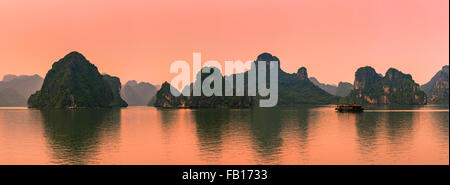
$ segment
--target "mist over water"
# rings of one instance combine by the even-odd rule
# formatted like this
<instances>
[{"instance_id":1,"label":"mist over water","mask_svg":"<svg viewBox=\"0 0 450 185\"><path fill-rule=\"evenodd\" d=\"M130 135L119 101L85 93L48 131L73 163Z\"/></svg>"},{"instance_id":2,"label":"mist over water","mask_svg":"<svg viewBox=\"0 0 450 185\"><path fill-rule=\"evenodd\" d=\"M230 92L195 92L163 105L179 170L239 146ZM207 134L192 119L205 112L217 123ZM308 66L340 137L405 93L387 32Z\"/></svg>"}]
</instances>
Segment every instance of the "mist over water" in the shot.
<instances>
[{"instance_id":1,"label":"mist over water","mask_svg":"<svg viewBox=\"0 0 450 185\"><path fill-rule=\"evenodd\" d=\"M194 110L188 109L162 110L151 107L131 107L119 109L67 110L34 110L13 108L0 108L0 164L444 164L449 165L449 123L448 106L422 106L370 107L364 113L336 113L333 106L304 106L300 107L287 107L244 109L202 109Z\"/></svg>"}]
</instances>

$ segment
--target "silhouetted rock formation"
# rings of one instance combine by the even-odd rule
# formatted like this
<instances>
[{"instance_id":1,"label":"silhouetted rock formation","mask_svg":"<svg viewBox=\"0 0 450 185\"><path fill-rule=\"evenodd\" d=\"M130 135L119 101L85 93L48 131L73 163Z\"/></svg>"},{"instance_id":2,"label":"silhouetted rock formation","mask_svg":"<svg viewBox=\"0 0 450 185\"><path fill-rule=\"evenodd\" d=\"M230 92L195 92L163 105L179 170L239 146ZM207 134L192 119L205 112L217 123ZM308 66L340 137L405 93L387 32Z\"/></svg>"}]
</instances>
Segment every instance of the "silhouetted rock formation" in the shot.
<instances>
[{"instance_id":1,"label":"silhouetted rock formation","mask_svg":"<svg viewBox=\"0 0 450 185\"><path fill-rule=\"evenodd\" d=\"M358 69L355 74L355 87L349 95L343 99L344 102L351 103L374 104L403 104L407 105L420 104L427 104L425 92L420 90L419 85L412 79L411 75L403 73L391 67L386 73L384 77L376 73L376 71L371 67L367 66Z\"/></svg>"},{"instance_id":2,"label":"silhouetted rock formation","mask_svg":"<svg viewBox=\"0 0 450 185\"><path fill-rule=\"evenodd\" d=\"M299 68L297 72L297 76L299 80L307 80L308 78L307 69L304 67L300 67L302 68Z\"/></svg>"},{"instance_id":3,"label":"silhouetted rock formation","mask_svg":"<svg viewBox=\"0 0 450 185\"><path fill-rule=\"evenodd\" d=\"M111 76L107 74L103 74L103 79L107 82L109 86L112 91L113 95L113 99L111 105L111 106L116 107L126 107L128 106L127 102L126 102L122 99L120 95L121 87L121 83L119 78L114 76Z\"/></svg>"},{"instance_id":4,"label":"silhouetted rock formation","mask_svg":"<svg viewBox=\"0 0 450 185\"><path fill-rule=\"evenodd\" d=\"M257 96L248 96L248 71L244 73L245 85L244 96L235 96L236 89L233 89L234 96L214 96L208 97L203 95L201 96L192 96L192 87L191 90L191 96L184 97L186 96L175 97L170 92L170 83L165 82L152 101L156 107L171 108L193 108L216 107L241 108L253 107L259 105L259 100L263 97ZM278 76L278 91L279 95L278 100L278 105L312 104L327 104L337 102L337 97L333 96L316 86L308 79L307 70L303 67L298 70L298 73L289 74L281 70L278 64ZM278 58L268 53L263 53L256 58L255 67L259 66L258 65L257 61L266 61L266 65L267 73L269 74L270 62L271 61L279 61ZM213 68L210 73L201 73L202 81L214 71L219 69ZM222 89L225 90L225 81L222 75ZM236 79L236 74L232 75L233 79ZM267 76L267 81L269 78L268 74Z\"/></svg>"},{"instance_id":5,"label":"silhouetted rock formation","mask_svg":"<svg viewBox=\"0 0 450 185\"><path fill-rule=\"evenodd\" d=\"M168 82L164 82L161 86L160 90L156 93L154 100L154 103L153 103L155 107L170 108L185 108L186 106L186 98L182 95L178 96L174 96L171 92L171 86ZM179 93L179 91L176 92Z\"/></svg>"},{"instance_id":6,"label":"silhouetted rock formation","mask_svg":"<svg viewBox=\"0 0 450 185\"><path fill-rule=\"evenodd\" d=\"M429 102L429 103L438 104L449 104L449 66L448 65L444 66L443 66L441 70L437 72L429 82L421 86L421 88L427 95Z\"/></svg>"},{"instance_id":7,"label":"silhouetted rock formation","mask_svg":"<svg viewBox=\"0 0 450 185\"><path fill-rule=\"evenodd\" d=\"M114 98L114 93L109 84L99 72L96 66L91 63L81 54L77 52L72 52L53 64L51 69L48 72L44 80L41 90L30 96L28 103L29 107L34 108L94 108L111 107L117 105ZM112 83L114 85L118 84Z\"/></svg>"},{"instance_id":8,"label":"silhouetted rock formation","mask_svg":"<svg viewBox=\"0 0 450 185\"><path fill-rule=\"evenodd\" d=\"M355 74L355 78L354 85L355 90L359 90L363 89L367 86L373 85L382 79L382 75L376 73L375 69L369 66L367 66L358 69Z\"/></svg>"}]
</instances>

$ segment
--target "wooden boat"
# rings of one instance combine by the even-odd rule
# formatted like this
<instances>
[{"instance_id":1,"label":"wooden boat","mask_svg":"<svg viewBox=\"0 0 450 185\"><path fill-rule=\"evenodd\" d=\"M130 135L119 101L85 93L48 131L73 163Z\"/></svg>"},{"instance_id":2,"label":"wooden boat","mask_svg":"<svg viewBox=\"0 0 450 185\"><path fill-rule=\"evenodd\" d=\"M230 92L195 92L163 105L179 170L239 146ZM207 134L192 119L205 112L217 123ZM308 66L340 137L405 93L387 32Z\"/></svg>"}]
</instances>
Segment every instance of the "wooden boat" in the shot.
<instances>
[{"instance_id":1,"label":"wooden boat","mask_svg":"<svg viewBox=\"0 0 450 185\"><path fill-rule=\"evenodd\" d=\"M356 104L352 104L350 105L339 105L334 109L337 110L339 112L361 112L365 109L360 105Z\"/></svg>"}]
</instances>

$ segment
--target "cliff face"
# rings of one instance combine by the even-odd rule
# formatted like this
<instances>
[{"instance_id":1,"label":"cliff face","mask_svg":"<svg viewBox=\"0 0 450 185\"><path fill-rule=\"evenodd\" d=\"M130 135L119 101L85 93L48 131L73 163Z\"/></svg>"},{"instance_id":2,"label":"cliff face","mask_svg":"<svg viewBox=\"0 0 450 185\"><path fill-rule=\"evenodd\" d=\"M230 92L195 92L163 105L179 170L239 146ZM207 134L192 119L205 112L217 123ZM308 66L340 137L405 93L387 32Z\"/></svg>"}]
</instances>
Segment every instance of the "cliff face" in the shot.
<instances>
[{"instance_id":1,"label":"cliff face","mask_svg":"<svg viewBox=\"0 0 450 185\"><path fill-rule=\"evenodd\" d=\"M186 98L181 95L179 96L174 96L171 92L170 88L172 87L168 82L164 82L161 86L160 90L157 92L153 99L151 103L152 104L156 107L167 108L185 108L186 106ZM179 93L179 91L176 92Z\"/></svg>"},{"instance_id":2,"label":"cliff face","mask_svg":"<svg viewBox=\"0 0 450 185\"><path fill-rule=\"evenodd\" d=\"M138 106L147 105L150 101L155 95L158 89L157 87L152 85L152 84L145 82L137 83L136 81L132 80L133 81L128 81L123 87L121 91L121 95L127 103L131 106Z\"/></svg>"},{"instance_id":3,"label":"cliff face","mask_svg":"<svg viewBox=\"0 0 450 185\"><path fill-rule=\"evenodd\" d=\"M259 100L263 97L255 96L248 96L248 72L243 73L245 81L244 84L244 96L235 96L236 89L233 89L234 96L214 96L209 97L203 96L192 96L192 87L191 90L191 96L185 97L174 97L170 92L170 85L166 81L157 93L155 97L151 102L157 107L170 108L178 108L182 107L189 108L224 107L235 108L244 108L258 106ZM311 104L329 104L337 101L336 97L331 95L313 84L308 78L307 70L303 67L299 69L297 73L289 74L282 71L279 66L273 66L278 68L278 105ZM279 61L278 58L268 53L260 54L255 61L266 61L266 69L270 68L270 61ZM211 73L202 73L202 81L212 73L212 70ZM225 90L225 81L222 75L222 83L223 95ZM236 74L231 76L236 80ZM269 79L269 75L267 75L267 79ZM269 74L268 69L267 72Z\"/></svg>"},{"instance_id":4,"label":"cliff face","mask_svg":"<svg viewBox=\"0 0 450 185\"><path fill-rule=\"evenodd\" d=\"M355 87L345 99L347 102L367 104L402 104L406 105L427 104L425 92L421 91L418 84L412 79L411 75L403 73L391 67L386 73L384 77L376 73L374 69L370 67L364 67L357 70L355 74Z\"/></svg>"},{"instance_id":5,"label":"cliff face","mask_svg":"<svg viewBox=\"0 0 450 185\"><path fill-rule=\"evenodd\" d=\"M29 107L36 108L81 108L104 107L113 107L114 94L108 82L104 80L102 75L98 71L97 67L91 63L81 54L77 52L72 52L53 64L51 69L48 72L44 80L41 90L30 96L28 103Z\"/></svg>"},{"instance_id":6,"label":"cliff face","mask_svg":"<svg viewBox=\"0 0 450 185\"><path fill-rule=\"evenodd\" d=\"M355 90L365 89L367 87L365 86L370 86L376 83L382 79L382 76L376 73L376 72L372 67L368 66L366 66L358 69L355 74L355 78L354 85Z\"/></svg>"},{"instance_id":7,"label":"cliff face","mask_svg":"<svg viewBox=\"0 0 450 185\"><path fill-rule=\"evenodd\" d=\"M449 66L448 65L444 66L443 66L441 70L435 74L431 80L427 83L421 86L421 89L427 94L429 102L435 104L449 104Z\"/></svg>"},{"instance_id":8,"label":"cliff face","mask_svg":"<svg viewBox=\"0 0 450 185\"><path fill-rule=\"evenodd\" d=\"M112 107L126 107L128 106L127 102L126 102L122 99L120 95L121 87L121 83L119 78L114 76L111 76L107 74L105 74L104 73L103 78L107 83L112 91L113 97L111 104Z\"/></svg>"}]
</instances>

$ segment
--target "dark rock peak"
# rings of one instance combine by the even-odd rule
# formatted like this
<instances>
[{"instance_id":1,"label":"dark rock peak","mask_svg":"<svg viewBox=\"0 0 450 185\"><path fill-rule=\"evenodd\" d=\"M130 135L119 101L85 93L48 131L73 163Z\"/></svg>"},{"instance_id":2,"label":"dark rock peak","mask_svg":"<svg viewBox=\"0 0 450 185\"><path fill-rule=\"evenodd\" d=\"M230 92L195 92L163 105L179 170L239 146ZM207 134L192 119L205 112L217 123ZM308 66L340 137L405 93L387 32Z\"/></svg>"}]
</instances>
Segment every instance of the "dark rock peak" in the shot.
<instances>
[{"instance_id":1,"label":"dark rock peak","mask_svg":"<svg viewBox=\"0 0 450 185\"><path fill-rule=\"evenodd\" d=\"M378 82L382 77L382 76L375 71L375 69L369 66L365 66L367 67L362 67L358 69L355 73L355 79L354 83L355 89L363 89L368 85Z\"/></svg>"},{"instance_id":2,"label":"dark rock peak","mask_svg":"<svg viewBox=\"0 0 450 185\"><path fill-rule=\"evenodd\" d=\"M85 57L80 53L76 51L73 51L69 53L65 56L62 58L81 58L85 59Z\"/></svg>"},{"instance_id":3,"label":"dark rock peak","mask_svg":"<svg viewBox=\"0 0 450 185\"><path fill-rule=\"evenodd\" d=\"M115 76L113 76L105 73L101 76L103 76L103 78L107 78L112 80L116 82L119 82L120 84L120 78L119 78Z\"/></svg>"},{"instance_id":4,"label":"dark rock peak","mask_svg":"<svg viewBox=\"0 0 450 185\"><path fill-rule=\"evenodd\" d=\"M391 80L401 79L402 78L406 78L410 80L412 80L412 76L408 74L405 74L398 70L394 68L389 68L387 72L386 73L385 77Z\"/></svg>"},{"instance_id":5,"label":"dark rock peak","mask_svg":"<svg viewBox=\"0 0 450 185\"><path fill-rule=\"evenodd\" d=\"M446 65L442 67L442 71L448 73L449 73L449 65Z\"/></svg>"},{"instance_id":6,"label":"dark rock peak","mask_svg":"<svg viewBox=\"0 0 450 185\"><path fill-rule=\"evenodd\" d=\"M110 78L102 76L95 65L91 63L81 54L77 52L71 52L53 64L51 69L46 74L41 90L31 95L28 101L29 107L36 108L93 108L110 107L115 103L114 100L120 100L119 98L113 99L117 93L120 87L120 80L115 78ZM118 88L111 89L111 85Z\"/></svg>"},{"instance_id":7,"label":"dark rock peak","mask_svg":"<svg viewBox=\"0 0 450 185\"><path fill-rule=\"evenodd\" d=\"M301 80L307 80L308 78L307 69L304 67L302 67L298 69L297 73L297 77Z\"/></svg>"},{"instance_id":8,"label":"dark rock peak","mask_svg":"<svg viewBox=\"0 0 450 185\"><path fill-rule=\"evenodd\" d=\"M51 66L54 67L55 67L68 64L76 65L77 64L87 64L95 66L86 59L81 53L74 51L66 55L61 59L57 62L56 62Z\"/></svg>"},{"instance_id":9,"label":"dark rock peak","mask_svg":"<svg viewBox=\"0 0 450 185\"><path fill-rule=\"evenodd\" d=\"M170 89L171 84L170 86L170 82L169 84L166 80L161 86L161 89L164 89L169 87Z\"/></svg>"},{"instance_id":10,"label":"dark rock peak","mask_svg":"<svg viewBox=\"0 0 450 185\"><path fill-rule=\"evenodd\" d=\"M279 63L279 59L275 56L274 56L269 53L265 52L266 53L263 53L259 55L258 56L256 61L268 61L266 62L274 61L278 61Z\"/></svg>"},{"instance_id":11,"label":"dark rock peak","mask_svg":"<svg viewBox=\"0 0 450 185\"><path fill-rule=\"evenodd\" d=\"M63 57L64 60L62 61L67 61L71 62L76 61L86 61L87 59L86 60L85 56L78 52L74 51L70 53Z\"/></svg>"},{"instance_id":12,"label":"dark rock peak","mask_svg":"<svg viewBox=\"0 0 450 185\"><path fill-rule=\"evenodd\" d=\"M265 52L265 53L260 54L255 61L255 66L257 66L259 61L265 61L266 63L266 70L270 68L270 62L273 61L278 61L278 66L277 66L280 71L280 61L278 57L274 56L269 53Z\"/></svg>"},{"instance_id":13,"label":"dark rock peak","mask_svg":"<svg viewBox=\"0 0 450 185\"><path fill-rule=\"evenodd\" d=\"M364 66L366 67L362 67L357 70L355 74L356 75L361 74L365 74L373 76L378 76L382 77L377 73L376 73L375 69L370 66Z\"/></svg>"}]
</instances>

